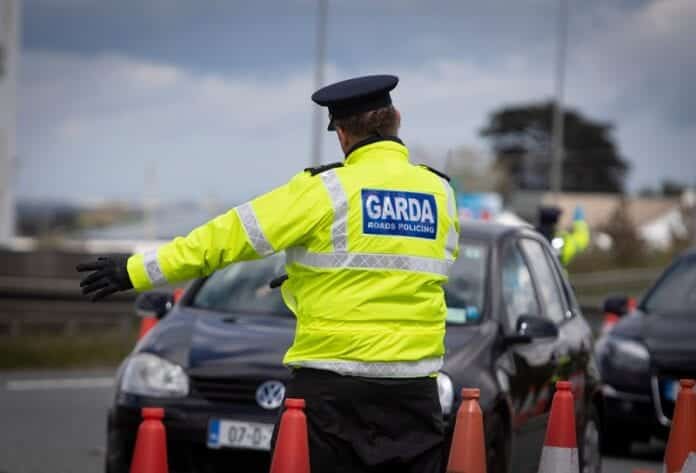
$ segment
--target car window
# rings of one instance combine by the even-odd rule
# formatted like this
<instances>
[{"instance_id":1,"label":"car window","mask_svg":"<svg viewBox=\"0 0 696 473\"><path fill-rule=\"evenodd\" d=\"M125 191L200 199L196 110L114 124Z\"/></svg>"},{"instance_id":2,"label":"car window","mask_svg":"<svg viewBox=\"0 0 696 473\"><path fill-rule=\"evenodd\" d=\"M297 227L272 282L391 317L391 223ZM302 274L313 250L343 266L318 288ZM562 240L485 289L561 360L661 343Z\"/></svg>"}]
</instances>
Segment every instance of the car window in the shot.
<instances>
[{"instance_id":1,"label":"car window","mask_svg":"<svg viewBox=\"0 0 696 473\"><path fill-rule=\"evenodd\" d=\"M546 316L554 322L559 323L565 319L565 312L560 287L543 249L539 242L526 238L521 240L521 245L527 256L534 274L537 280L537 288L540 294L540 297L545 309Z\"/></svg>"},{"instance_id":2,"label":"car window","mask_svg":"<svg viewBox=\"0 0 696 473\"><path fill-rule=\"evenodd\" d=\"M646 312L665 313L683 313L693 309L696 304L696 257L689 257L680 262L675 266L659 281L655 287L649 294L643 305Z\"/></svg>"},{"instance_id":3,"label":"car window","mask_svg":"<svg viewBox=\"0 0 696 473\"><path fill-rule=\"evenodd\" d=\"M489 251L488 246L478 242L462 241L458 258L451 269L448 282L444 288L447 307L447 322L453 324L460 324L476 322L483 316L485 296L485 283L487 279L488 255Z\"/></svg>"},{"instance_id":4,"label":"car window","mask_svg":"<svg viewBox=\"0 0 696 473\"><path fill-rule=\"evenodd\" d=\"M534 289L531 276L525 260L517 246L513 242L504 247L502 258L502 288L503 300L508 318L512 327L516 327L517 319L522 315L540 315L541 313Z\"/></svg>"},{"instance_id":5,"label":"car window","mask_svg":"<svg viewBox=\"0 0 696 473\"><path fill-rule=\"evenodd\" d=\"M234 264L216 272L207 279L195 295L192 303L194 307L224 312L248 314L279 315L292 315L283 302L280 289L269 288L269 282L284 273L285 256L281 253L262 260L253 261Z\"/></svg>"}]
</instances>

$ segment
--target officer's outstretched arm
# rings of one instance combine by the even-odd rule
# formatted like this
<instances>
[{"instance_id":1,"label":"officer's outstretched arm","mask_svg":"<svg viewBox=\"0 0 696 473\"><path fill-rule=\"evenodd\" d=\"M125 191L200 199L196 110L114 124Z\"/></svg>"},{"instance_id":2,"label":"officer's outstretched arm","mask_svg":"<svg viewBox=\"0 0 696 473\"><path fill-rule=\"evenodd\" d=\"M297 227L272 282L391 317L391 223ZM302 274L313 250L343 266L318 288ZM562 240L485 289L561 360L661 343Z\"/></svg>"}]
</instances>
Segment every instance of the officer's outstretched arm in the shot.
<instances>
[{"instance_id":1,"label":"officer's outstretched arm","mask_svg":"<svg viewBox=\"0 0 696 473\"><path fill-rule=\"evenodd\" d=\"M207 275L234 262L261 258L299 243L325 218L330 218L330 209L320 180L302 172L296 176L287 184L237 207L197 228L185 237L178 237L153 251L133 255L127 259L111 262L106 270L95 262L78 266L78 271L94 271L82 280L83 295L98 291L92 300L101 298L113 292L134 288L141 291L160 285L188 280ZM112 282L115 272L121 277L119 284Z\"/></svg>"}]
</instances>

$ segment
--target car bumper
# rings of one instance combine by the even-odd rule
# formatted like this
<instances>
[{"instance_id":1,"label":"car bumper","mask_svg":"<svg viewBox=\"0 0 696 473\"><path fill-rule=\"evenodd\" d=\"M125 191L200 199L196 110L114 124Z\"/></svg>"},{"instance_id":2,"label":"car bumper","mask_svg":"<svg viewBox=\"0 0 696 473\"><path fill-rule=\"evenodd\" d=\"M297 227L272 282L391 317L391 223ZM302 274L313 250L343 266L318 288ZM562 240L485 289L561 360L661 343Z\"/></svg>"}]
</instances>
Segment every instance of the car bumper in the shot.
<instances>
[{"instance_id":1,"label":"car bumper","mask_svg":"<svg viewBox=\"0 0 696 473\"><path fill-rule=\"evenodd\" d=\"M223 419L274 424L278 417L278 410L264 412L261 408L249 406L248 410L187 399L178 402L142 399L137 402L119 402L109 411L108 426L108 441L107 464L109 473L126 473L129 469L137 431L141 421L140 406L159 406L165 409L164 423L166 432L169 468L171 473L188 472L186 473L228 471L232 465L250 472L256 471L267 472L270 464L270 452L247 449L219 448L212 449L207 446L208 426L211 419Z\"/></svg>"},{"instance_id":2,"label":"car bumper","mask_svg":"<svg viewBox=\"0 0 696 473\"><path fill-rule=\"evenodd\" d=\"M656 393L652 386L649 394L641 394L626 392L617 389L606 383L602 388L604 403L604 414L605 424L609 430L629 435L633 438L648 438L653 435L660 437L666 437L668 433L671 422L660 410L659 389Z\"/></svg>"}]
</instances>

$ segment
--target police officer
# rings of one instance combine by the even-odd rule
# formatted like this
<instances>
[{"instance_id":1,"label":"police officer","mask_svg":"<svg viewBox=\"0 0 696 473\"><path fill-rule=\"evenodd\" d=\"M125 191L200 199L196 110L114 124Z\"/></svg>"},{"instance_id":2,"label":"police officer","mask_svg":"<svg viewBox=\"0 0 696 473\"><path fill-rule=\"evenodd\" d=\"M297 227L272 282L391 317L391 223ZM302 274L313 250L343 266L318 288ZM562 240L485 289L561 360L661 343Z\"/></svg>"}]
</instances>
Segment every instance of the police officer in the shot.
<instances>
[{"instance_id":1,"label":"police officer","mask_svg":"<svg viewBox=\"0 0 696 473\"><path fill-rule=\"evenodd\" d=\"M458 224L453 191L444 175L425 167L410 164L407 146L397 137L401 114L392 105L390 92L398 84L397 76L380 75L354 78L324 87L311 96L315 103L329 108L329 130L335 130L346 160L303 171L282 186L241 205L153 251L123 259L103 258L79 266L78 271L92 271L81 283L84 294L93 294L95 300L117 291L133 288L140 291L159 285L205 276L233 262L260 258L285 249L287 277L282 283L282 297L297 317L296 336L283 361L294 371L286 395L306 399L312 472L334 472L391 471L427 473L440 471L443 436L443 424L435 376L443 362L446 307L442 287L458 251Z\"/></svg>"},{"instance_id":2,"label":"police officer","mask_svg":"<svg viewBox=\"0 0 696 473\"><path fill-rule=\"evenodd\" d=\"M585 220L583 208L579 206L574 210L572 229L569 231L557 231L557 225L562 211L559 207L553 206L540 206L539 211L537 230L544 235L551 244L564 267L568 266L578 253L582 252L588 247L590 238L589 228Z\"/></svg>"}]
</instances>

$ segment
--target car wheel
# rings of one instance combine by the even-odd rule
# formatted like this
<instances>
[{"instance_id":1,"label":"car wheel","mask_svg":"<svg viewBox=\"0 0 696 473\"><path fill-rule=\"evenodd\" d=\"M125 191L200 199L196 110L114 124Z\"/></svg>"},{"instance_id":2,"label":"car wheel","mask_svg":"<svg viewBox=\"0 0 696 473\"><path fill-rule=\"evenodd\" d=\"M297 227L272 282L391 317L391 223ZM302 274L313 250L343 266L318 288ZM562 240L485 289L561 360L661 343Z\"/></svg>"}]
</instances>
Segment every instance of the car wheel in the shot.
<instances>
[{"instance_id":1,"label":"car wheel","mask_svg":"<svg viewBox=\"0 0 696 473\"><path fill-rule=\"evenodd\" d=\"M601 437L599 416L596 409L593 405L589 405L584 425L583 430L580 436L579 448L580 464L580 473L601 473L601 451L600 447Z\"/></svg>"},{"instance_id":2,"label":"car wheel","mask_svg":"<svg viewBox=\"0 0 696 473\"><path fill-rule=\"evenodd\" d=\"M627 456L630 452L632 442L632 438L625 432L620 430L607 428L603 433L601 442L602 452L609 455L616 456Z\"/></svg>"},{"instance_id":3,"label":"car wheel","mask_svg":"<svg viewBox=\"0 0 696 473\"><path fill-rule=\"evenodd\" d=\"M497 412L493 412L487 422L486 437L487 473L508 473L508 468L510 456L510 445L507 432L506 424L502 416Z\"/></svg>"},{"instance_id":4,"label":"car wheel","mask_svg":"<svg viewBox=\"0 0 696 473\"><path fill-rule=\"evenodd\" d=\"M129 460L123 449L123 442L117 431L111 428L110 418L109 420L107 430L107 442L105 458L105 473L127 473L129 469Z\"/></svg>"}]
</instances>

